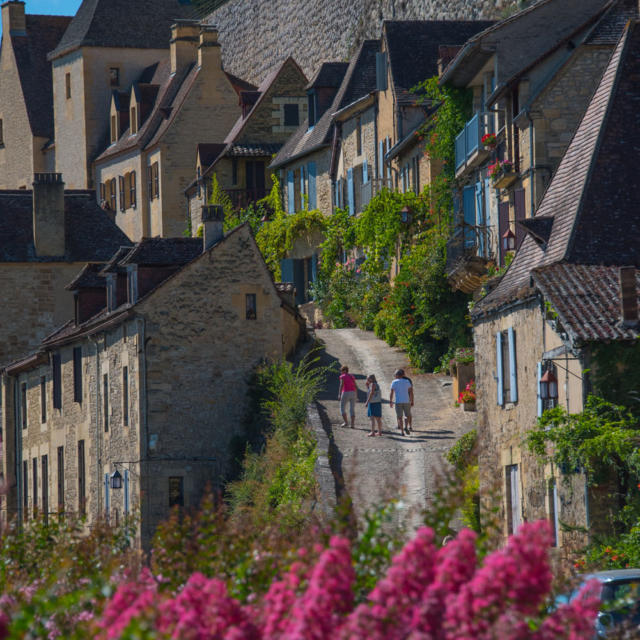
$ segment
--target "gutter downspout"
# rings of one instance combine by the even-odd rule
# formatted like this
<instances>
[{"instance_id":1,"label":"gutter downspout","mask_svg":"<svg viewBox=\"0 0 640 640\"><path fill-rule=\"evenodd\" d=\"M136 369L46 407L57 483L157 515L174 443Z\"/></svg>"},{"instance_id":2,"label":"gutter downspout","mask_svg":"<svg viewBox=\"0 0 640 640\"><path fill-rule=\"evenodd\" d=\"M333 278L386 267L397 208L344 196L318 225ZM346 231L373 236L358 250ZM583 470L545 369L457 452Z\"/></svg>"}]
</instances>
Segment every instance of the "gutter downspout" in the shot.
<instances>
[{"instance_id":1,"label":"gutter downspout","mask_svg":"<svg viewBox=\"0 0 640 640\"><path fill-rule=\"evenodd\" d=\"M531 116L529 109L527 109L526 114L529 121L529 160L530 182L530 216L533 217L535 212L535 175L534 152L534 122Z\"/></svg>"}]
</instances>

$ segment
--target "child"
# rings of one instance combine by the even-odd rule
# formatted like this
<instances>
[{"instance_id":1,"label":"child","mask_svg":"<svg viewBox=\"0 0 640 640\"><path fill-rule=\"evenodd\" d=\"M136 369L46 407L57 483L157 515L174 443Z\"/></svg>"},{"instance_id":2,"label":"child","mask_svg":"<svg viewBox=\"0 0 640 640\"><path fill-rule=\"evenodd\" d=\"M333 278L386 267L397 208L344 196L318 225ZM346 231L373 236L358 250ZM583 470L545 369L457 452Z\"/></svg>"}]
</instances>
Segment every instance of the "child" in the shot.
<instances>
[{"instance_id":1,"label":"child","mask_svg":"<svg viewBox=\"0 0 640 640\"><path fill-rule=\"evenodd\" d=\"M382 436L381 408L382 404L381 390L374 375L372 374L367 377L366 384L368 391L368 396L365 405L368 407L367 414L371 421L371 432L367 435L371 437L376 435L375 428L376 421L378 428L377 436Z\"/></svg>"}]
</instances>

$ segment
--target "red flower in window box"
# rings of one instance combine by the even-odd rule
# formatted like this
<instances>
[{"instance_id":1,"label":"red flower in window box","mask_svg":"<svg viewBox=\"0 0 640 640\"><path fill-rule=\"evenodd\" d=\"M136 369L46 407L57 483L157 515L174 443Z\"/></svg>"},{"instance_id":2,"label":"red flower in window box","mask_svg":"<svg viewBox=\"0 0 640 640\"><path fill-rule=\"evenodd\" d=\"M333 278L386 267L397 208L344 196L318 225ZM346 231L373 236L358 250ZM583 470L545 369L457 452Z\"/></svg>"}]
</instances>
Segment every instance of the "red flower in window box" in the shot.
<instances>
[{"instance_id":1,"label":"red flower in window box","mask_svg":"<svg viewBox=\"0 0 640 640\"><path fill-rule=\"evenodd\" d=\"M494 149L497 145L497 136L493 133L488 133L481 137L481 141L484 147L490 149Z\"/></svg>"}]
</instances>

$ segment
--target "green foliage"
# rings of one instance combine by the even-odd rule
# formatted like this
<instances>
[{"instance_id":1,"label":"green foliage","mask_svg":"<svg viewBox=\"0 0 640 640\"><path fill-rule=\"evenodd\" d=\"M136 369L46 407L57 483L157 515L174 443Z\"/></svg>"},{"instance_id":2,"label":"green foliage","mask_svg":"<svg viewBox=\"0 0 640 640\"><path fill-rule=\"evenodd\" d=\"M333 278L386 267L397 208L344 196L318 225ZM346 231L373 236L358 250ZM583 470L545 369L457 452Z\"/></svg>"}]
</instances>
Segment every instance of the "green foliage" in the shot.
<instances>
[{"instance_id":1,"label":"green foliage","mask_svg":"<svg viewBox=\"0 0 640 640\"><path fill-rule=\"evenodd\" d=\"M478 438L477 431L473 429L461 437L451 448L446 455L447 461L458 471L464 472L469 467L477 464L477 442Z\"/></svg>"},{"instance_id":2,"label":"green foliage","mask_svg":"<svg viewBox=\"0 0 640 640\"><path fill-rule=\"evenodd\" d=\"M591 349L593 364L589 375L595 393L615 404L619 404L627 407L636 415L640 416L640 342L636 341L631 343L598 343L591 345Z\"/></svg>"},{"instance_id":3,"label":"green foliage","mask_svg":"<svg viewBox=\"0 0 640 640\"><path fill-rule=\"evenodd\" d=\"M461 437L446 454L447 461L453 466L462 488L462 503L460 507L463 523L470 528L478 532L481 532L480 517L479 482L478 453L477 448L478 438L477 431L473 429Z\"/></svg>"}]
</instances>

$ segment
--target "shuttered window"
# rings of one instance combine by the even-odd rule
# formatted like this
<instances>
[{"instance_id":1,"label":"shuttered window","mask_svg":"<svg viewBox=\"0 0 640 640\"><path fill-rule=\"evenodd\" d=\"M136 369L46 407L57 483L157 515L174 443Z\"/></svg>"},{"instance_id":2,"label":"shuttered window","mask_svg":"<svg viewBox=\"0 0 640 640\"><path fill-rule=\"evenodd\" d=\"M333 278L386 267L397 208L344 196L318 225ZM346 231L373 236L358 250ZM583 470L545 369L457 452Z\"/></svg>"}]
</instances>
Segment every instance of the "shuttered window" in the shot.
<instances>
[{"instance_id":1,"label":"shuttered window","mask_svg":"<svg viewBox=\"0 0 640 640\"><path fill-rule=\"evenodd\" d=\"M115 177L110 180L110 207L113 212L117 211L117 193L116 191L117 187L116 183L116 179Z\"/></svg>"},{"instance_id":2,"label":"shuttered window","mask_svg":"<svg viewBox=\"0 0 640 640\"><path fill-rule=\"evenodd\" d=\"M136 172L132 171L129 178L130 180L129 184L130 194L130 206L135 209L137 204L136 180Z\"/></svg>"},{"instance_id":3,"label":"shuttered window","mask_svg":"<svg viewBox=\"0 0 640 640\"><path fill-rule=\"evenodd\" d=\"M52 371L53 389L53 405L55 409L62 409L62 380L61 361L61 357L59 353L53 355L52 361L53 373Z\"/></svg>"},{"instance_id":4,"label":"shuttered window","mask_svg":"<svg viewBox=\"0 0 640 640\"><path fill-rule=\"evenodd\" d=\"M508 465L506 468L506 487L507 509L507 522L509 535L516 534L521 524L520 485L520 475L518 465Z\"/></svg>"},{"instance_id":5,"label":"shuttered window","mask_svg":"<svg viewBox=\"0 0 640 640\"><path fill-rule=\"evenodd\" d=\"M502 240L503 236L509 228L509 206L508 202L501 202L498 206L498 233L499 247L500 263L504 267L506 251L502 248Z\"/></svg>"},{"instance_id":6,"label":"shuttered window","mask_svg":"<svg viewBox=\"0 0 640 640\"><path fill-rule=\"evenodd\" d=\"M159 166L158 162L154 162L152 166L153 172L153 182L154 180L153 193L154 197L159 198Z\"/></svg>"},{"instance_id":7,"label":"shuttered window","mask_svg":"<svg viewBox=\"0 0 640 640\"><path fill-rule=\"evenodd\" d=\"M153 187L154 183L153 178L153 165L147 167L147 196L149 200L153 200Z\"/></svg>"},{"instance_id":8,"label":"shuttered window","mask_svg":"<svg viewBox=\"0 0 640 640\"><path fill-rule=\"evenodd\" d=\"M351 167L347 172L347 195L348 199L349 215L355 215L356 211L355 206L355 193L353 175L353 170Z\"/></svg>"},{"instance_id":9,"label":"shuttered window","mask_svg":"<svg viewBox=\"0 0 640 640\"><path fill-rule=\"evenodd\" d=\"M290 170L287 173L287 213L291 214L295 213L295 199L294 176L294 172Z\"/></svg>"},{"instance_id":10,"label":"shuttered window","mask_svg":"<svg viewBox=\"0 0 640 640\"><path fill-rule=\"evenodd\" d=\"M119 182L119 194L120 208L121 212L125 212L125 181L124 176L119 176L118 180Z\"/></svg>"},{"instance_id":11,"label":"shuttered window","mask_svg":"<svg viewBox=\"0 0 640 640\"><path fill-rule=\"evenodd\" d=\"M315 162L309 162L307 166L308 182L308 205L309 209L315 209L317 206L316 174L316 166Z\"/></svg>"}]
</instances>

